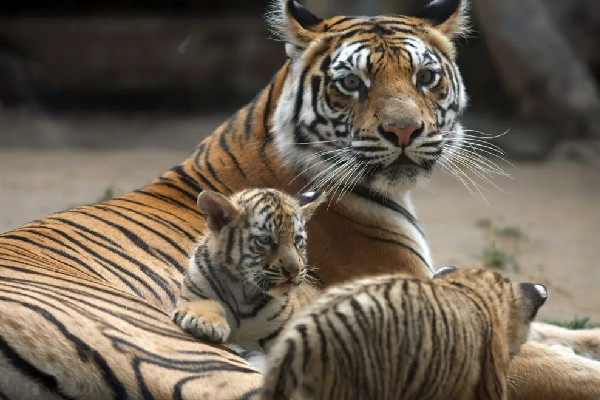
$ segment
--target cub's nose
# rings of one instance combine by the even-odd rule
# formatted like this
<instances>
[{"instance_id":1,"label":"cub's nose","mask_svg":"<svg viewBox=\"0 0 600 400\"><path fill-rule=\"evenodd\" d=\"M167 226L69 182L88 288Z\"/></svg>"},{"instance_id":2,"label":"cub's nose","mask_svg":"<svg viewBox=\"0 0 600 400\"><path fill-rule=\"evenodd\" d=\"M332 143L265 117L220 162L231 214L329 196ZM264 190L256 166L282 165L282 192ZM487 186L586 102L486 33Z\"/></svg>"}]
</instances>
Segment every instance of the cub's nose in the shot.
<instances>
[{"instance_id":1,"label":"cub's nose","mask_svg":"<svg viewBox=\"0 0 600 400\"><path fill-rule=\"evenodd\" d=\"M300 266L296 264L286 263L282 268L282 272L284 276L290 280L294 280L299 276L300 272Z\"/></svg>"},{"instance_id":2,"label":"cub's nose","mask_svg":"<svg viewBox=\"0 0 600 400\"><path fill-rule=\"evenodd\" d=\"M397 126L391 125L386 126L382 128L385 138L391 141L399 146L405 146L409 144L412 137L416 136L417 132L421 131L422 124L416 124L411 126L402 128Z\"/></svg>"}]
</instances>

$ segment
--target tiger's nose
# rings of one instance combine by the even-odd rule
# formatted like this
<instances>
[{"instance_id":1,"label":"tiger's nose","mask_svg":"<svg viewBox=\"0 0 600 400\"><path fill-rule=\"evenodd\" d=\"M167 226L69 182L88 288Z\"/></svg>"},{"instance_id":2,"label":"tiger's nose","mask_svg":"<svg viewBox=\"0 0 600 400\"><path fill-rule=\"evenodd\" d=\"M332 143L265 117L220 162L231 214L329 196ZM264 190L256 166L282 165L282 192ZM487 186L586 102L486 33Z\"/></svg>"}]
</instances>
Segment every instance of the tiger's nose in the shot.
<instances>
[{"instance_id":1,"label":"tiger's nose","mask_svg":"<svg viewBox=\"0 0 600 400\"><path fill-rule=\"evenodd\" d=\"M383 131L389 135L389 136L394 135L396 139L399 146L404 146L408 145L411 139L417 132L421 130L422 124L416 124L411 126L403 128L392 125L390 125L383 127Z\"/></svg>"}]
</instances>

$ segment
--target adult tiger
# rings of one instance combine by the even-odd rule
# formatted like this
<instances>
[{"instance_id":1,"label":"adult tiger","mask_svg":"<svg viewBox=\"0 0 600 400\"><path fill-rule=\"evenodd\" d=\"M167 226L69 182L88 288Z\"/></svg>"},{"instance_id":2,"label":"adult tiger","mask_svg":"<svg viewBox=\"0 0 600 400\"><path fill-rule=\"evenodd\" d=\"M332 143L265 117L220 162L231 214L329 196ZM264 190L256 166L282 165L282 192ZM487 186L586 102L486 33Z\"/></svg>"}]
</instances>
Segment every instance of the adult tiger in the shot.
<instances>
[{"instance_id":1,"label":"adult tiger","mask_svg":"<svg viewBox=\"0 0 600 400\"><path fill-rule=\"evenodd\" d=\"M203 142L192 156L143 189L116 199L55 214L0 236L0 398L23 399L193 398L222 399L248 399L257 397L260 376L228 348L203 344L183 333L169 319L190 247L205 226L194 205L198 192L205 188L228 193L250 187L270 186L294 193L307 184L350 192L316 214L309 225L309 258L325 285L367 275L399 270L420 277L431 275L431 257L408 197L409 188L461 143L462 130L456 119L467 102L454 58L453 38L464 30L464 3L454 0L432 2L418 17L336 17L322 21L291 0L282 2L272 21L285 41L290 59L257 97ZM554 399L591 399L600 397L600 363L532 343L523 347L524 355L514 360L516 398L538 398L538 393Z\"/></svg>"}]
</instances>

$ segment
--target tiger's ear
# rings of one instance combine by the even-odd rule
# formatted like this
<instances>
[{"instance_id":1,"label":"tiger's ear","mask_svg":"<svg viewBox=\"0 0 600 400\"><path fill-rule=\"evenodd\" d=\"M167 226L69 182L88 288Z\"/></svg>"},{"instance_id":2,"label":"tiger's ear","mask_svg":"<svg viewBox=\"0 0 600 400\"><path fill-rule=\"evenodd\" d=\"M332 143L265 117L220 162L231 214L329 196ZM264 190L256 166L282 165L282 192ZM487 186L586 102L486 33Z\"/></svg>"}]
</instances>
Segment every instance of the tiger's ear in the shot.
<instances>
[{"instance_id":1,"label":"tiger's ear","mask_svg":"<svg viewBox=\"0 0 600 400\"><path fill-rule=\"evenodd\" d=\"M415 16L419 18L427 20L438 30L451 39L468 34L470 27L468 12L468 0L432 0L425 6L418 11Z\"/></svg>"},{"instance_id":2,"label":"tiger's ear","mask_svg":"<svg viewBox=\"0 0 600 400\"><path fill-rule=\"evenodd\" d=\"M202 191L197 198L197 205L205 217L207 225L212 231L219 232L227 225L233 221L239 216L240 212L239 208L227 197L219 193L212 191Z\"/></svg>"},{"instance_id":3,"label":"tiger's ear","mask_svg":"<svg viewBox=\"0 0 600 400\"><path fill-rule=\"evenodd\" d=\"M310 43L319 37L319 33L315 29L323 20L310 12L295 0L277 0L272 3L271 9L267 16L267 19L276 38L286 42L286 52L289 57L294 57L301 53Z\"/></svg>"},{"instance_id":4,"label":"tiger's ear","mask_svg":"<svg viewBox=\"0 0 600 400\"><path fill-rule=\"evenodd\" d=\"M520 283L519 286L523 300L522 303L523 310L526 316L529 320L533 320L537 314L540 307L544 304L547 299L548 295L548 291L546 287L541 284L525 283Z\"/></svg>"},{"instance_id":5,"label":"tiger's ear","mask_svg":"<svg viewBox=\"0 0 600 400\"><path fill-rule=\"evenodd\" d=\"M319 191L312 191L310 192L305 192L298 195L296 197L300 205L301 214L307 222L316 210L326 199L326 195Z\"/></svg>"}]
</instances>

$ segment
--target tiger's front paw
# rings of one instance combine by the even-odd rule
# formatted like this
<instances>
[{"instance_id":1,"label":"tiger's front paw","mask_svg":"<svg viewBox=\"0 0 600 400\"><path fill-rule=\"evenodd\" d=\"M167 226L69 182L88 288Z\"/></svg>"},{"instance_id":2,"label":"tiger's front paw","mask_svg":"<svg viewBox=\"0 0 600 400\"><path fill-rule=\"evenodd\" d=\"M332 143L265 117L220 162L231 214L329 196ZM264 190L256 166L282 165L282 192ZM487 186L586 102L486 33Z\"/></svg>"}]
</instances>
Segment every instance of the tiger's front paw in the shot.
<instances>
[{"instance_id":1,"label":"tiger's front paw","mask_svg":"<svg viewBox=\"0 0 600 400\"><path fill-rule=\"evenodd\" d=\"M194 310L189 307L177 308L172 314L172 320L184 330L201 339L216 343L221 343L226 342L230 334L231 330L221 309L211 310L211 306L201 310Z\"/></svg>"}]
</instances>

